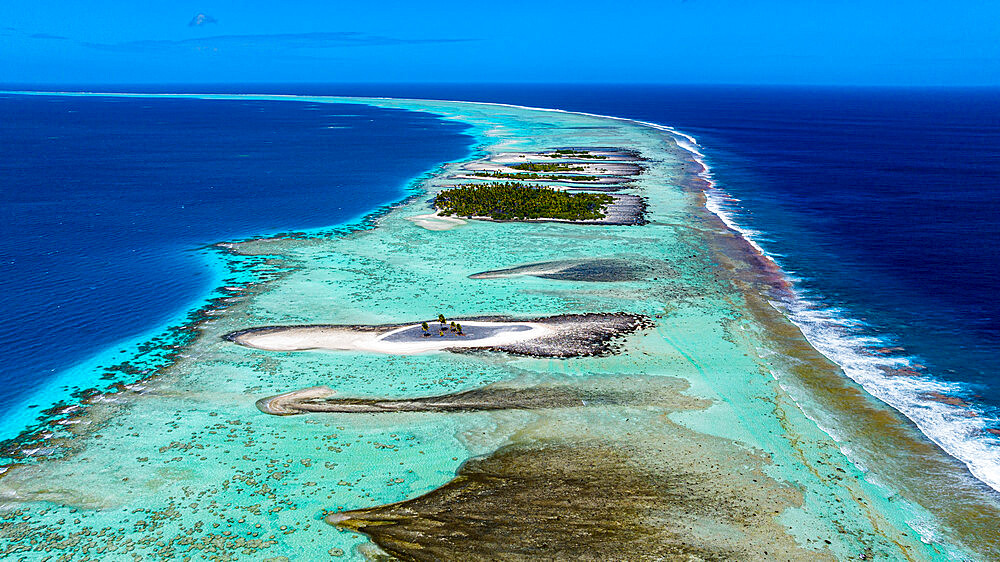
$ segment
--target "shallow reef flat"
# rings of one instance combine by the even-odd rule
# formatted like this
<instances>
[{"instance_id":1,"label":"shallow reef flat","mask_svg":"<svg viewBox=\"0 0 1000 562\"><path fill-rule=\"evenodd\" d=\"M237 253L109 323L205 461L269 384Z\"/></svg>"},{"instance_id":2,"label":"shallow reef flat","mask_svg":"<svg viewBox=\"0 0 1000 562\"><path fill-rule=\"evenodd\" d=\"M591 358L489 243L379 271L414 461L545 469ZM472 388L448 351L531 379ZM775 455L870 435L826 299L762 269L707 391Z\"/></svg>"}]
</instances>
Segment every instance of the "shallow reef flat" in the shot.
<instances>
[{"instance_id":1,"label":"shallow reef flat","mask_svg":"<svg viewBox=\"0 0 1000 562\"><path fill-rule=\"evenodd\" d=\"M633 256L628 259L612 258L604 258L569 260L559 260L521 265L497 270L480 272L470 275L470 279L488 279L523 276L530 276L550 279L571 281L604 282L638 281L660 275L665 277L671 275L670 267L663 263L654 263L640 256Z\"/></svg>"},{"instance_id":2,"label":"shallow reef flat","mask_svg":"<svg viewBox=\"0 0 1000 562\"><path fill-rule=\"evenodd\" d=\"M556 150L585 150L643 168L627 189L645 202L648 223L639 226L434 219L428 199L449 186L468 162L448 163L420 180L413 197L354 228L336 228L225 244L218 249L240 274L217 304L194 317L163 367L135 370L134 382L96 390L63 407L4 448L10 462L0 481L0 555L11 559L320 560L654 559L907 560L997 559L997 501L901 417L868 396L821 356L771 304L786 288L779 273L705 208L699 166L668 131L620 120L484 104L380 99L303 98L424 111L468 123L479 144L468 160L517 158L601 162L600 158L562 158ZM332 326L339 330L422 340L413 323L440 314L456 319L522 335L534 321L591 315L643 319L637 329L613 328L601 340L611 348L599 353L557 353L572 342L555 340L544 354L530 338L490 351L384 353L369 349L260 349L225 337L257 328ZM293 98L259 96L277 103L295 103Z\"/></svg>"},{"instance_id":3,"label":"shallow reef flat","mask_svg":"<svg viewBox=\"0 0 1000 562\"><path fill-rule=\"evenodd\" d=\"M586 380L537 382L529 385L505 381L478 388L443 395L412 398L353 398L336 396L336 391L326 385L297 390L258 400L257 407L263 412L275 415L295 415L309 413L390 413L413 412L469 412L491 410L530 410L607 405L664 406L685 400L668 391L670 381L623 376L615 379L615 384L609 386L606 378L598 379L589 385Z\"/></svg>"}]
</instances>

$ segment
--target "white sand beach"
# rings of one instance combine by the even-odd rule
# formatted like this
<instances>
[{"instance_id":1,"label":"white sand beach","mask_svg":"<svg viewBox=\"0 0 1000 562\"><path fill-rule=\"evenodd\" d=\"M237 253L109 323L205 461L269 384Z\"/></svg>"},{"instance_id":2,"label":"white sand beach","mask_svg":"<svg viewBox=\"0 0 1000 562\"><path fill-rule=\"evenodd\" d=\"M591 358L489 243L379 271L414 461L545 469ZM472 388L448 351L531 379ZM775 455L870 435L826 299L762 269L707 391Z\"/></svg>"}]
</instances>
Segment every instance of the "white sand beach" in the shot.
<instances>
[{"instance_id":1,"label":"white sand beach","mask_svg":"<svg viewBox=\"0 0 1000 562\"><path fill-rule=\"evenodd\" d=\"M437 322L430 324L430 336L423 336L420 324L407 325L385 332L356 330L346 327L322 326L296 326L284 328L279 327L236 335L233 340L241 345L269 351L298 351L315 349L349 351L363 351L401 355L425 353L457 348L480 348L507 345L548 336L555 331L551 328L534 322L490 322L466 321L461 324L468 334L464 336L451 335L439 336ZM476 331L481 331L485 337L477 337Z\"/></svg>"}]
</instances>

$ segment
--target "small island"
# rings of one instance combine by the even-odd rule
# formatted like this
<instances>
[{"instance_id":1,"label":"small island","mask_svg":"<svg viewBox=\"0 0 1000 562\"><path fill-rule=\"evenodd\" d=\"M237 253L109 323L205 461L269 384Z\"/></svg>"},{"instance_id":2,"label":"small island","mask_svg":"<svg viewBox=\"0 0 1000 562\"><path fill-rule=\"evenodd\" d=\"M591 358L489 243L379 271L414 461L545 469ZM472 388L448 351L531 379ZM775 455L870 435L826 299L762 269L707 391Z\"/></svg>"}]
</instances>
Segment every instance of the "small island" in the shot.
<instances>
[{"instance_id":1,"label":"small island","mask_svg":"<svg viewBox=\"0 0 1000 562\"><path fill-rule=\"evenodd\" d=\"M605 209L614 202L614 198L606 194L584 193L570 193L546 187L512 182L463 186L445 190L439 193L433 202L441 215L448 216L480 217L498 220L554 219L573 221L602 219L606 217Z\"/></svg>"},{"instance_id":2,"label":"small island","mask_svg":"<svg viewBox=\"0 0 1000 562\"><path fill-rule=\"evenodd\" d=\"M539 181L552 181L556 182L560 181L573 182L591 182L600 180L601 176L576 174L540 174L521 172L517 173L501 172L497 171L489 172L476 171L471 176L484 178Z\"/></svg>"},{"instance_id":3,"label":"small island","mask_svg":"<svg viewBox=\"0 0 1000 562\"><path fill-rule=\"evenodd\" d=\"M513 169L534 172L579 172L587 170L584 166L565 163L543 163L530 162L508 166Z\"/></svg>"},{"instance_id":4,"label":"small island","mask_svg":"<svg viewBox=\"0 0 1000 562\"><path fill-rule=\"evenodd\" d=\"M591 154L590 151L585 150L565 149L558 149L549 154L542 154L542 156L553 158L574 158L597 159L607 159L609 156Z\"/></svg>"},{"instance_id":5,"label":"small island","mask_svg":"<svg viewBox=\"0 0 1000 562\"><path fill-rule=\"evenodd\" d=\"M500 317L480 317L455 319L456 326L453 331L448 323L442 320L380 325L330 325L326 324L255 327L226 334L224 339L243 346L262 350L282 352L316 350L362 351L401 355L435 352L497 352L540 358L560 358L610 355L619 352L621 338L635 332L650 328L653 324L649 317L630 313L607 313L568 314L523 320Z\"/></svg>"}]
</instances>

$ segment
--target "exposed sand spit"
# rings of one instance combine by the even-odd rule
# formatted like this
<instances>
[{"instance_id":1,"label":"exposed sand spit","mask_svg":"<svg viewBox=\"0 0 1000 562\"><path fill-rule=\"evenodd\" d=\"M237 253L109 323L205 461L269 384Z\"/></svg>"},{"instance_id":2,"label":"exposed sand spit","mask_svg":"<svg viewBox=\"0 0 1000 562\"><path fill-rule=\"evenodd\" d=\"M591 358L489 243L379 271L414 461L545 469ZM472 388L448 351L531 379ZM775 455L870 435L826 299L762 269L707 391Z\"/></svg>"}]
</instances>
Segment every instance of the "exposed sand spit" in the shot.
<instances>
[{"instance_id":1,"label":"exposed sand spit","mask_svg":"<svg viewBox=\"0 0 1000 562\"><path fill-rule=\"evenodd\" d=\"M463 328L464 335L458 335L434 321L429 323L429 335L425 335L419 323L373 326L327 325L274 326L247 329L227 334L225 338L240 345L270 351L297 351L321 349L347 351L364 351L400 355L444 351L493 351L540 357L569 357L603 355L615 352L614 339L650 326L650 320L644 316L622 313L595 313L576 315L564 315L521 321L502 318L455 319ZM442 328L446 335L438 335Z\"/></svg>"}]
</instances>

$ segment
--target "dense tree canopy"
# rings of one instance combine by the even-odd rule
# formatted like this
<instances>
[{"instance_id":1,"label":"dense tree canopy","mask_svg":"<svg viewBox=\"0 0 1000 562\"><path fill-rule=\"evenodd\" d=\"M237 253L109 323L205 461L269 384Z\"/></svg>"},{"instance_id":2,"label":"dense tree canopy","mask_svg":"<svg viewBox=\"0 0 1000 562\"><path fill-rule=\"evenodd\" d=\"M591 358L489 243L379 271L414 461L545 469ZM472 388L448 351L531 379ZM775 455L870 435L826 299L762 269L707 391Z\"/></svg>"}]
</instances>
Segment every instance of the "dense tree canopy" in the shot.
<instances>
[{"instance_id":1,"label":"dense tree canopy","mask_svg":"<svg viewBox=\"0 0 1000 562\"><path fill-rule=\"evenodd\" d=\"M470 217L487 217L499 220L518 220L547 218L569 220L593 220L605 218L604 210L614 201L613 197L604 194L584 193L569 193L545 187L506 182L502 183L464 186L442 191L435 199L435 207L444 215L456 215Z\"/></svg>"}]
</instances>

